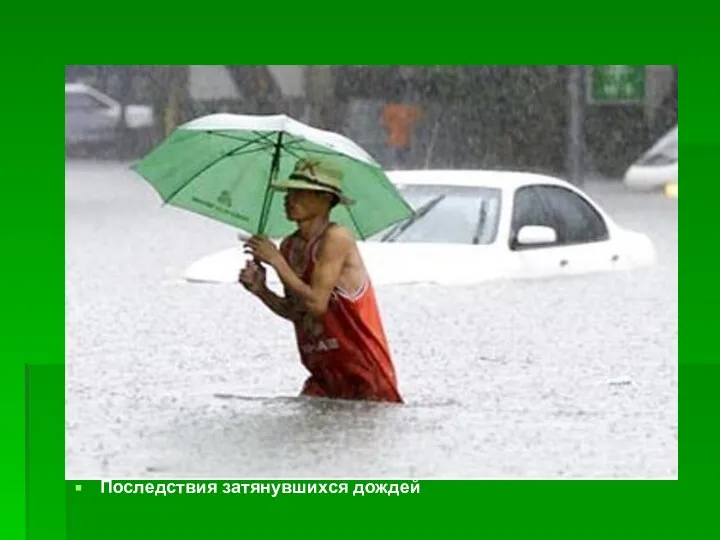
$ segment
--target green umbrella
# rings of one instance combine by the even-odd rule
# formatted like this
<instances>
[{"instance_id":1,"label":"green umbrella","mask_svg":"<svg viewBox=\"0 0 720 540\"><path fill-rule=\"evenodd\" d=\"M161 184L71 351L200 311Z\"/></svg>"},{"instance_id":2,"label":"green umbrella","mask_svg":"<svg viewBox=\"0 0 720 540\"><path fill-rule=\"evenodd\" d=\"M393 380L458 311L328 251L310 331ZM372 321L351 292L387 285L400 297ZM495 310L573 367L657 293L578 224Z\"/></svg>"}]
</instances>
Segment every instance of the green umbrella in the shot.
<instances>
[{"instance_id":1,"label":"green umbrella","mask_svg":"<svg viewBox=\"0 0 720 540\"><path fill-rule=\"evenodd\" d=\"M331 219L353 230L361 239L365 239L395 223L411 216L413 212L377 162L365 151L351 140L339 134L314 128L283 115L263 116L216 114L196 119L179 127L164 141L133 167L157 192L165 203L226 223L250 234L265 234L271 237L280 237L292 232L296 227L284 217L283 193L271 188L271 184L288 177L299 159L316 159L329 160L343 172L342 190L355 203L351 205L338 205L332 210Z\"/></svg>"}]
</instances>

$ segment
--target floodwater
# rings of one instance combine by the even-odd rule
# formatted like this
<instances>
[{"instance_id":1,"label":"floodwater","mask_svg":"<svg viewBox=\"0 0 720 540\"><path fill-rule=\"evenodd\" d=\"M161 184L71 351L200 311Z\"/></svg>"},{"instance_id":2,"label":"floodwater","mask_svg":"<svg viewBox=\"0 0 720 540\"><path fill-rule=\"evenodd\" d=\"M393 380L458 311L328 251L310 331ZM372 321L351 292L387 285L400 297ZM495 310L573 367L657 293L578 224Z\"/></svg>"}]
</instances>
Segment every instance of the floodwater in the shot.
<instances>
[{"instance_id":1,"label":"floodwater","mask_svg":"<svg viewBox=\"0 0 720 540\"><path fill-rule=\"evenodd\" d=\"M296 399L306 374L297 358L290 323L277 319L239 286L178 284L183 268L199 257L237 243L233 229L161 203L150 187L120 163L70 162L66 164L66 475L70 478L413 478L677 478L677 203L655 194L630 194L617 184L593 183L586 188L621 224L647 232L656 243L659 259L657 267L622 273L531 282L495 283L466 287L384 287L377 291L406 406Z\"/></svg>"}]
</instances>

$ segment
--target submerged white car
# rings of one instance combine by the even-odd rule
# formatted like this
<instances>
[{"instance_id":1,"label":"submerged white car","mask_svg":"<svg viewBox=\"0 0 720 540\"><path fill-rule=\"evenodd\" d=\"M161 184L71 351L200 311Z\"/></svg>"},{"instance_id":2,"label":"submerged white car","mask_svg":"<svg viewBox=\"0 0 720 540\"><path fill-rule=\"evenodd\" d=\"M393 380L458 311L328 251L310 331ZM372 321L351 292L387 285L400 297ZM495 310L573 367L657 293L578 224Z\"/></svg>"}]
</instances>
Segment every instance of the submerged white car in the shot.
<instances>
[{"instance_id":1,"label":"submerged white car","mask_svg":"<svg viewBox=\"0 0 720 540\"><path fill-rule=\"evenodd\" d=\"M388 172L390 177L415 209L416 215L359 244L364 260L375 285L424 283L441 284L468 284L492 280L542 278L631 269L654 264L656 257L653 242L644 234L620 227L587 195L567 182L548 176L528 173L493 171L422 170ZM188 282L234 283L247 258L239 246L204 257L190 266L184 276ZM278 277L269 270L268 281L278 283Z\"/></svg>"},{"instance_id":2,"label":"submerged white car","mask_svg":"<svg viewBox=\"0 0 720 540\"><path fill-rule=\"evenodd\" d=\"M86 84L78 83L65 83L65 146L112 144L116 142L117 130L123 115L123 108L121 104L107 95ZM152 129L156 119L152 107L145 105L126 105L124 115L125 123L130 131L134 133Z\"/></svg>"},{"instance_id":3,"label":"submerged white car","mask_svg":"<svg viewBox=\"0 0 720 540\"><path fill-rule=\"evenodd\" d=\"M631 189L642 190L667 189L669 185L677 187L678 181L678 130L676 125L633 164L629 168L626 172L623 180L625 185Z\"/></svg>"}]
</instances>

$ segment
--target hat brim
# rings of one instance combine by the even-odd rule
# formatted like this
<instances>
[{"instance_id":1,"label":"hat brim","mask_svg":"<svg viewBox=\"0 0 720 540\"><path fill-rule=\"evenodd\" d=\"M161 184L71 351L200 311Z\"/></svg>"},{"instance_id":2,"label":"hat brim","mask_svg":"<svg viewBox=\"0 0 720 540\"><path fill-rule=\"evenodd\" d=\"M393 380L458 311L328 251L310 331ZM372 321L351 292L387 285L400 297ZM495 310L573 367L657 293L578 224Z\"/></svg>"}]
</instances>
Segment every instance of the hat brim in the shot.
<instances>
[{"instance_id":1,"label":"hat brim","mask_svg":"<svg viewBox=\"0 0 720 540\"><path fill-rule=\"evenodd\" d=\"M337 196L341 204L348 206L353 205L355 201L343 194L338 193L330 188L326 188L326 187L301 180L291 179L274 182L271 186L272 189L283 192L292 189L318 191L329 193Z\"/></svg>"}]
</instances>

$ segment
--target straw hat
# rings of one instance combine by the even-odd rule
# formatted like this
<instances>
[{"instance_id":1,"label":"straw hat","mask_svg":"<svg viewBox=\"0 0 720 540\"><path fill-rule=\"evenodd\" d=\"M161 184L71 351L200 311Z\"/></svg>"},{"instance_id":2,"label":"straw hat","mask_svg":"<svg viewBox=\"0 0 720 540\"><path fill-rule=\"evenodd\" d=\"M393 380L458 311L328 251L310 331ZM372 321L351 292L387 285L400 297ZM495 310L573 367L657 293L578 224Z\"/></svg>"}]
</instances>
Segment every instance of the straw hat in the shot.
<instances>
[{"instance_id":1,"label":"straw hat","mask_svg":"<svg viewBox=\"0 0 720 540\"><path fill-rule=\"evenodd\" d=\"M343 172L326 161L321 159L299 159L296 164L293 171L286 180L277 181L272 185L273 189L280 191L286 191L290 189L298 189L328 192L337 196L343 205L351 205L355 202L344 194L342 188Z\"/></svg>"}]
</instances>

